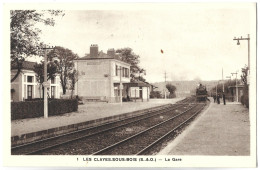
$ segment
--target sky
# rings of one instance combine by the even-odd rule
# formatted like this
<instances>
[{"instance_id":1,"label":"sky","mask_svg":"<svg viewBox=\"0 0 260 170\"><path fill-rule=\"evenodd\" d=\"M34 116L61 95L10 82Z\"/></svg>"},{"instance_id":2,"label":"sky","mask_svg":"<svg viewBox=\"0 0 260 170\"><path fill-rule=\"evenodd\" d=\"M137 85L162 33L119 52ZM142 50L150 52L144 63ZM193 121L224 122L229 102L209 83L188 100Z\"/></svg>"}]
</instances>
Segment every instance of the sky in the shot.
<instances>
[{"instance_id":1,"label":"sky","mask_svg":"<svg viewBox=\"0 0 260 170\"><path fill-rule=\"evenodd\" d=\"M146 75L144 76L148 82L159 82L164 81L164 74L166 71L167 81L190 80L218 80L222 79L222 67L224 78L231 75L230 73L238 71L238 77L240 77L241 68L248 64L248 41L241 41L239 47L233 37L247 37L250 33L250 48L252 69L256 62L254 57L256 32L255 7L253 3L219 4L203 4L198 3L187 4L177 3L168 5L166 4L153 8L135 8L131 7L127 8L110 8L79 10L65 10L65 16L60 16L55 18L57 24L53 27L47 26L41 26L42 32L42 40L50 45L61 46L71 49L75 53L82 57L89 52L89 48L91 44L98 44L100 50L106 53L109 48L118 49L128 47L132 48L134 53L140 56L140 66L146 70Z\"/></svg>"}]
</instances>

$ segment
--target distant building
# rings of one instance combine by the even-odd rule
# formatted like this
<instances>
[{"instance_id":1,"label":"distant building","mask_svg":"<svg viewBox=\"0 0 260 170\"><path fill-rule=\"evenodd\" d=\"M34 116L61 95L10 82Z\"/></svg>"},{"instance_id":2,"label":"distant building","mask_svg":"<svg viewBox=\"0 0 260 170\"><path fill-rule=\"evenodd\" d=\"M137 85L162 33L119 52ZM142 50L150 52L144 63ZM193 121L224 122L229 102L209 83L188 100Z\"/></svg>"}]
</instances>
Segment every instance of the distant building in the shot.
<instances>
[{"instance_id":1,"label":"distant building","mask_svg":"<svg viewBox=\"0 0 260 170\"><path fill-rule=\"evenodd\" d=\"M75 94L87 101L95 101L120 102L120 76L123 87L122 92L123 100L125 100L136 97L140 98L145 99L145 98L147 92L149 95L149 90L146 89L148 85L144 84L136 83L130 83L130 67L131 65L127 63L120 60L120 54L117 54L114 49L108 49L107 54L103 52L98 50L98 45L90 45L90 53L85 56L74 61L75 67L79 73L78 81L75 85ZM121 69L121 74L119 73Z\"/></svg>"},{"instance_id":2,"label":"distant building","mask_svg":"<svg viewBox=\"0 0 260 170\"><path fill-rule=\"evenodd\" d=\"M236 101L237 98L236 95L237 97L236 92L236 86L231 86L227 87L229 88L231 92L230 92L232 97L232 101ZM243 91L244 85L237 85L238 93L238 102L241 102L241 96L243 95Z\"/></svg>"},{"instance_id":3,"label":"distant building","mask_svg":"<svg viewBox=\"0 0 260 170\"><path fill-rule=\"evenodd\" d=\"M18 101L23 101L27 99L41 98L43 95L43 91L41 85L37 82L36 77L36 73L34 72L34 68L35 62L24 61L22 65L22 68L21 72L15 80L11 84L11 101L17 102ZM60 98L59 88L60 90L59 76L57 76L53 79L48 81L52 84L48 92L49 96L49 97L54 98ZM16 75L17 71L17 65L12 65L11 68L11 78L12 78Z\"/></svg>"}]
</instances>

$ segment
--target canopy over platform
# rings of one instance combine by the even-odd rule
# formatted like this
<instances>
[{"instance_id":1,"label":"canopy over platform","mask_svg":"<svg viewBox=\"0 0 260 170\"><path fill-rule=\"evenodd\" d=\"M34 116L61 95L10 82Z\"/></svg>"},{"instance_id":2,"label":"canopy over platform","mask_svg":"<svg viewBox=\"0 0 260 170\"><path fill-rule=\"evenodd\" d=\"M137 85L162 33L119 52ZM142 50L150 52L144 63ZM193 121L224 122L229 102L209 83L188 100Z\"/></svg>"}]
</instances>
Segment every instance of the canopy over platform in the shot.
<instances>
[{"instance_id":1,"label":"canopy over platform","mask_svg":"<svg viewBox=\"0 0 260 170\"><path fill-rule=\"evenodd\" d=\"M124 86L133 87L148 87L152 86L148 83L147 83L140 81L134 81L136 82L122 83ZM121 83L114 83L115 85L119 85Z\"/></svg>"}]
</instances>

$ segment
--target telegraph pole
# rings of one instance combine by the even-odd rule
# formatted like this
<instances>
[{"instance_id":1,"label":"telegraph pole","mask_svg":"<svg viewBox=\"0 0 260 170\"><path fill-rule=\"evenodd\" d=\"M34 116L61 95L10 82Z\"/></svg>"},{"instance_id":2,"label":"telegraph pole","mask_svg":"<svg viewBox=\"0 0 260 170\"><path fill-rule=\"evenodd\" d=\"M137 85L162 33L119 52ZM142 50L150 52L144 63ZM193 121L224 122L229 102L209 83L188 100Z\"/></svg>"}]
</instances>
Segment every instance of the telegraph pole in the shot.
<instances>
[{"instance_id":1,"label":"telegraph pole","mask_svg":"<svg viewBox=\"0 0 260 170\"><path fill-rule=\"evenodd\" d=\"M238 93L237 80L237 72L235 73L231 73L233 77L233 74L236 74L236 99L238 103Z\"/></svg>"},{"instance_id":2,"label":"telegraph pole","mask_svg":"<svg viewBox=\"0 0 260 170\"><path fill-rule=\"evenodd\" d=\"M44 118L48 118L48 103L47 90L48 86L50 89L50 84L47 80L47 59L48 61L47 56L47 50L50 50L55 48L53 47L48 47L45 45L46 46L42 48L44 51L44 80L43 84L44 88Z\"/></svg>"},{"instance_id":3,"label":"telegraph pole","mask_svg":"<svg viewBox=\"0 0 260 170\"><path fill-rule=\"evenodd\" d=\"M165 91L164 89L165 95L165 100L166 98L166 81L167 75L166 70L164 74L165 82Z\"/></svg>"},{"instance_id":4,"label":"telegraph pole","mask_svg":"<svg viewBox=\"0 0 260 170\"><path fill-rule=\"evenodd\" d=\"M122 83L121 78L122 80L121 76L122 78L121 71L122 68L121 65L119 71L120 69L120 104L122 107L122 92L123 86L122 88Z\"/></svg>"},{"instance_id":5,"label":"telegraph pole","mask_svg":"<svg viewBox=\"0 0 260 170\"><path fill-rule=\"evenodd\" d=\"M122 79L121 81L122 77L122 76L121 72L122 68L120 65L119 68L115 69L118 71L119 70L120 71L119 74L120 80L119 84L120 98L119 96L120 100L120 104L122 107L122 88L123 90Z\"/></svg>"},{"instance_id":6,"label":"telegraph pole","mask_svg":"<svg viewBox=\"0 0 260 170\"><path fill-rule=\"evenodd\" d=\"M224 93L224 85L223 72L223 66L222 68L222 78L223 90L223 95Z\"/></svg>"}]
</instances>

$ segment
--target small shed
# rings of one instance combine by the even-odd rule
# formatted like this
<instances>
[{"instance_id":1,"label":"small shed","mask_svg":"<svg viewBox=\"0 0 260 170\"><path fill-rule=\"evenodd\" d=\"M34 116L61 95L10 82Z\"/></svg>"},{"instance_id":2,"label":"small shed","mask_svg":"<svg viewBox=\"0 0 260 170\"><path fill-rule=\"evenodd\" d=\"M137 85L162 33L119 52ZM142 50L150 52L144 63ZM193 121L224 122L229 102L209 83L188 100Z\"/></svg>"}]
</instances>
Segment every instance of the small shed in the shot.
<instances>
[{"instance_id":1,"label":"small shed","mask_svg":"<svg viewBox=\"0 0 260 170\"><path fill-rule=\"evenodd\" d=\"M135 100L149 101L150 95L149 96L150 92L150 87L151 87L149 83L140 81L136 81L128 83L127 82L128 89L129 87L128 94L130 98L131 99L137 101Z\"/></svg>"},{"instance_id":2,"label":"small shed","mask_svg":"<svg viewBox=\"0 0 260 170\"><path fill-rule=\"evenodd\" d=\"M238 102L241 102L241 96L243 95L243 91L244 85L237 85L238 91ZM236 101L236 86L229 86L228 88L230 89L232 97L233 97L233 101Z\"/></svg>"}]
</instances>

